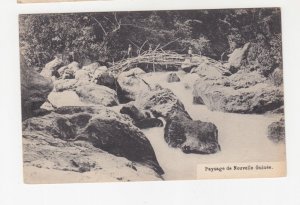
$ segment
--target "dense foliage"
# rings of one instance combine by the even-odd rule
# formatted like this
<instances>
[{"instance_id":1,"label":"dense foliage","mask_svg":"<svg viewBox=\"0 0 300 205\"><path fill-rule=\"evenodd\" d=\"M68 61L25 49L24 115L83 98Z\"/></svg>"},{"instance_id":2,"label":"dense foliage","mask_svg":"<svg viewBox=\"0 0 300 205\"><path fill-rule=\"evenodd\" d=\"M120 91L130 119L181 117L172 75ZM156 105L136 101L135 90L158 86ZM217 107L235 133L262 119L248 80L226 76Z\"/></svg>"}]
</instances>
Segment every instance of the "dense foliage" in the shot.
<instances>
[{"instance_id":1,"label":"dense foliage","mask_svg":"<svg viewBox=\"0 0 300 205\"><path fill-rule=\"evenodd\" d=\"M263 8L259 9L242 9L206 10L160 11L132 12L88 13L20 15L20 48L28 64L32 66L43 66L57 54L64 54L73 53L75 60L83 64L89 60L116 61L125 57L129 43L132 44L136 54L145 51L152 45L153 49L159 46L166 50L171 50L181 53L186 53L189 46L192 46L194 53L199 53L219 60L222 55L231 53L235 48L240 47L247 42L251 42L253 46L249 50L246 65L256 67L267 73L271 72L276 67L280 67L281 61L281 29L280 10L276 8Z\"/></svg>"}]
</instances>

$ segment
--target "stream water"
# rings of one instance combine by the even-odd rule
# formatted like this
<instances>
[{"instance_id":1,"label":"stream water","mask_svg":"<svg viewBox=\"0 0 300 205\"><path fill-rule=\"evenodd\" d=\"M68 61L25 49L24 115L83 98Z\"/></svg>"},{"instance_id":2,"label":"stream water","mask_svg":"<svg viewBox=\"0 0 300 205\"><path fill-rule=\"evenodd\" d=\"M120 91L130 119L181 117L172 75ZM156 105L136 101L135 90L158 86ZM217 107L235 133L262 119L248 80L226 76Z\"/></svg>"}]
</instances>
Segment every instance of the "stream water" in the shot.
<instances>
[{"instance_id":1,"label":"stream water","mask_svg":"<svg viewBox=\"0 0 300 205\"><path fill-rule=\"evenodd\" d=\"M281 115L266 115L226 113L208 110L205 105L195 105L192 101L192 89L185 89L183 82L179 82L167 83L167 77L168 73L147 73L142 78L149 83L155 83L159 84L163 87L171 89L183 103L187 111L194 120L198 120L212 122L217 126L219 133L219 143L221 147L221 151L217 153L209 155L191 154L185 154L180 149L169 147L164 140L164 132L162 127L145 129L143 131L151 143L155 151L158 161L165 172L164 179L196 179L196 169L198 164L211 163L244 162L254 162L281 161L285 159L285 144L281 143L277 144L267 138L267 128L269 124L280 119Z\"/></svg>"},{"instance_id":2,"label":"stream water","mask_svg":"<svg viewBox=\"0 0 300 205\"><path fill-rule=\"evenodd\" d=\"M164 179L196 179L197 164L211 163L244 162L281 161L285 159L285 145L282 143L276 144L267 138L267 128L269 124L280 119L281 115L254 115L242 114L226 113L208 110L205 105L195 105L192 101L192 89L186 89L183 82L168 83L167 78L168 72L160 73L145 73L142 78L150 84L157 83L163 87L171 89L174 93L183 103L187 111L194 120L200 120L214 123L217 126L219 135L219 143L221 147L221 151L217 153L209 155L191 154L185 154L180 149L169 147L164 138L164 127L158 127L142 130L149 140L155 152L159 163L165 172ZM81 102L79 98L74 91L66 91L62 92L52 92L47 98L58 107L72 105L82 106L87 104ZM118 112L123 105L120 105L109 108ZM185 74L178 72L179 77L183 78Z\"/></svg>"}]
</instances>

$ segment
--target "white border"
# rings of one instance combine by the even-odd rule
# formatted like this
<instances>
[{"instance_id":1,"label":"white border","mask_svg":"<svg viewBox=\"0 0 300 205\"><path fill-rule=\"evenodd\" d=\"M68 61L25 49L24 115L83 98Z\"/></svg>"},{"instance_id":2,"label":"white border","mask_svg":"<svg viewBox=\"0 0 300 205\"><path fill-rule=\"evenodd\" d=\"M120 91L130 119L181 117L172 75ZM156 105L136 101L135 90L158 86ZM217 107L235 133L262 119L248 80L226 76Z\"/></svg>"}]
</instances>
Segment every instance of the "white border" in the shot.
<instances>
[{"instance_id":1,"label":"white border","mask_svg":"<svg viewBox=\"0 0 300 205\"><path fill-rule=\"evenodd\" d=\"M45 205L70 204L74 205L91 204L193 204L266 204L295 205L300 204L300 151L299 116L300 100L299 96L300 68L300 46L299 42L300 34L300 1L296 0L210 0L206 1L194 0L120 0L73 3L25 4L17 5L16 0L1 0L0 13L0 60L0 87L1 91L0 106L0 205L15 204ZM96 11L176 9L238 8L250 7L282 7L283 49L285 92L287 147L287 153L288 177L275 179L210 180L187 181L147 182L123 183L68 184L58 185L24 185L22 181L22 154L21 131L19 70L18 49L18 13L27 13L70 12Z\"/></svg>"}]
</instances>

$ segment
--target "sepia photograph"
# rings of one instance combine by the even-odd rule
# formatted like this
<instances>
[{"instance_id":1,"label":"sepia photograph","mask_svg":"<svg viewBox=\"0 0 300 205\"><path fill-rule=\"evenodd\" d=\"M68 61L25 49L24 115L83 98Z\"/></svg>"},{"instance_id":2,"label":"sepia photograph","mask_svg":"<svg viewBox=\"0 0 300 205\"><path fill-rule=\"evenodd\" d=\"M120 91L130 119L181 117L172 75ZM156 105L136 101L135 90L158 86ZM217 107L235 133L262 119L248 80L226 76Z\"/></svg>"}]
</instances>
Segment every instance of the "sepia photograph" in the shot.
<instances>
[{"instance_id":1,"label":"sepia photograph","mask_svg":"<svg viewBox=\"0 0 300 205\"><path fill-rule=\"evenodd\" d=\"M286 163L282 44L281 8L265 8L214 9L198 10L124 11L108 12L23 14L19 14L19 34L21 86L23 163L24 182L29 184L58 183L187 180L217 178L286 177Z\"/></svg>"}]
</instances>

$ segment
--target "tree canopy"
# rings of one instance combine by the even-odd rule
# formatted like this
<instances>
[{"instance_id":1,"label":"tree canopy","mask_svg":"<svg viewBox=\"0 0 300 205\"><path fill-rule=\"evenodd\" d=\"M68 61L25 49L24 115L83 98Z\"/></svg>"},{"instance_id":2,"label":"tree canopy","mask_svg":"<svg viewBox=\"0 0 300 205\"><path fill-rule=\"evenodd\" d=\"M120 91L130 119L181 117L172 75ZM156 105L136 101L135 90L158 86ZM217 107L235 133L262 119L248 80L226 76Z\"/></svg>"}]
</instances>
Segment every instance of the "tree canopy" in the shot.
<instances>
[{"instance_id":1,"label":"tree canopy","mask_svg":"<svg viewBox=\"0 0 300 205\"><path fill-rule=\"evenodd\" d=\"M128 44L132 44L135 51L142 46L142 51L148 49L150 44L154 47L160 46L167 50L171 50L180 53L186 53L189 46L192 46L195 53L200 52L205 55L218 60L224 52L229 53L234 49L241 46L247 42L251 42L255 45L252 50L249 60L256 60L260 58L262 63L273 67L281 62L281 29L280 8L254 8L252 9L195 10L164 11L107 12L97 13L73 13L51 14L25 14L19 16L20 28L20 47L22 54L25 58L27 64L31 66L43 66L57 54L73 52L77 61L83 64L87 58L92 61L98 60L105 61L116 61L122 59L126 54ZM266 55L271 56L271 62L262 62L270 60L264 58ZM260 51L264 51L262 56Z\"/></svg>"}]
</instances>

